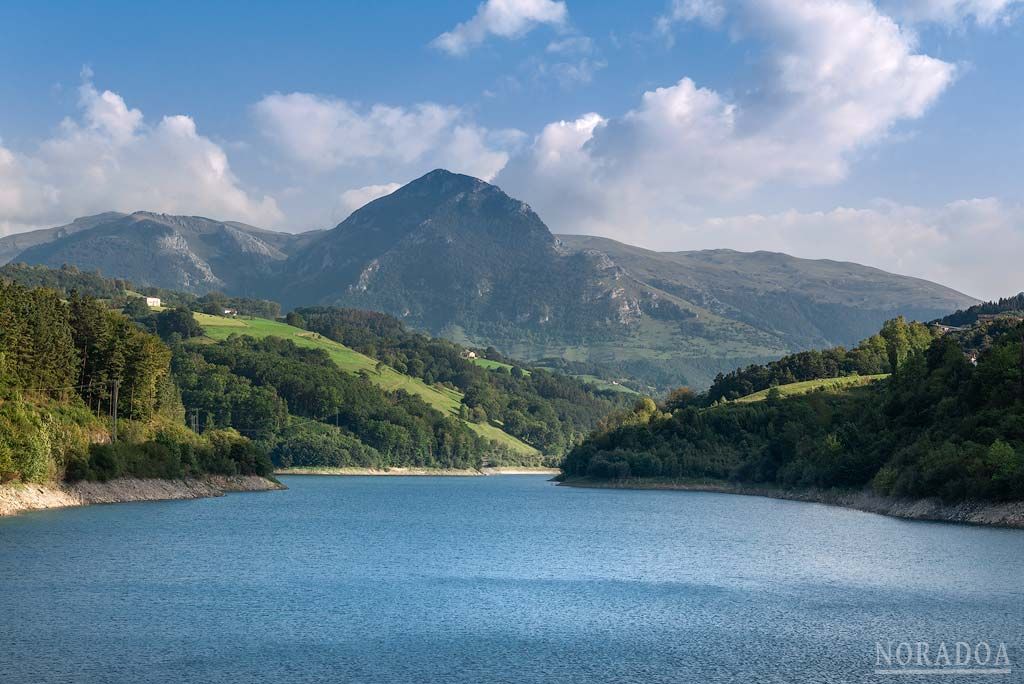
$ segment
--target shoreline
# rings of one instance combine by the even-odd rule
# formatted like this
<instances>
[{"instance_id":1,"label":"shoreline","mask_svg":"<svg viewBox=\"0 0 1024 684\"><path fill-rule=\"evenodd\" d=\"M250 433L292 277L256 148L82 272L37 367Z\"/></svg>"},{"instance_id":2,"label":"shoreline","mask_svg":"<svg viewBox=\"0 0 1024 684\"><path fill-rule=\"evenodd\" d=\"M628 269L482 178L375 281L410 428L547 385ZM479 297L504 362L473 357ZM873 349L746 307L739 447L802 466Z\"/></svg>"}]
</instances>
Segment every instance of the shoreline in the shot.
<instances>
[{"instance_id":1,"label":"shoreline","mask_svg":"<svg viewBox=\"0 0 1024 684\"><path fill-rule=\"evenodd\" d=\"M818 489L790 490L767 486L756 486L717 481L643 479L612 482L577 477L559 481L558 486L612 489L665 490L719 493L817 503L909 520L951 523L1015 529L1024 529L1024 501L1006 502L967 501L955 504L945 503L938 499L901 499L881 496L865 491L822 490Z\"/></svg>"},{"instance_id":2,"label":"shoreline","mask_svg":"<svg viewBox=\"0 0 1024 684\"><path fill-rule=\"evenodd\" d=\"M288 489L284 485L272 479L254 475L211 475L201 478L187 478L179 480L120 478L106 482L82 481L73 483L19 484L0 486L0 517L11 516L27 511L86 506L90 505L150 501L199 499L222 496L227 493L273 491Z\"/></svg>"},{"instance_id":3,"label":"shoreline","mask_svg":"<svg viewBox=\"0 0 1024 684\"><path fill-rule=\"evenodd\" d=\"M561 470L554 468L511 466L507 467L486 467L478 470L470 468L460 469L391 467L382 469L374 468L342 467L317 467L283 468L275 470L274 476L316 476L349 477L406 476L461 477L476 477L502 475L557 475Z\"/></svg>"}]
</instances>

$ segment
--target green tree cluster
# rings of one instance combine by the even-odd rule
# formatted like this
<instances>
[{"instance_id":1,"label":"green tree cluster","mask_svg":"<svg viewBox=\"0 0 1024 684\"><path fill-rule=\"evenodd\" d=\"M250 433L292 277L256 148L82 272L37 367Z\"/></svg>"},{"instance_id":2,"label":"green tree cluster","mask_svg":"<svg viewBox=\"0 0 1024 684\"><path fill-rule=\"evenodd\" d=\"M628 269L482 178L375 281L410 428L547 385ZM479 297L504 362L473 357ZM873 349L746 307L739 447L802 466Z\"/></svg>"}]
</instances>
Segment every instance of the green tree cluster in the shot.
<instances>
[{"instance_id":1,"label":"green tree cluster","mask_svg":"<svg viewBox=\"0 0 1024 684\"><path fill-rule=\"evenodd\" d=\"M567 456L562 466L567 475L607 479L643 477L682 478L709 478L792 487L849 488L871 487L880 494L902 497L940 497L945 500L1024 500L1024 326L1002 334L972 365L955 336L932 339L926 349L897 322L884 331L889 362L897 365L890 380L838 394L822 392L749 404L727 404L704 408L689 402L668 412L641 405L603 426Z\"/></svg>"},{"instance_id":2,"label":"green tree cluster","mask_svg":"<svg viewBox=\"0 0 1024 684\"><path fill-rule=\"evenodd\" d=\"M381 313L331 307L302 308L289 314L288 320L375 358L400 372L420 378L429 384L440 384L457 390L464 394L465 418L477 422L494 422L500 424L504 430L548 454L561 455L580 441L608 413L628 405L629 398L620 392L598 389L576 379L537 368L525 368L511 360L503 359L493 349L488 356L505 362L504 366L487 369L464 357L465 350L457 344L410 331L397 319Z\"/></svg>"}]
</instances>

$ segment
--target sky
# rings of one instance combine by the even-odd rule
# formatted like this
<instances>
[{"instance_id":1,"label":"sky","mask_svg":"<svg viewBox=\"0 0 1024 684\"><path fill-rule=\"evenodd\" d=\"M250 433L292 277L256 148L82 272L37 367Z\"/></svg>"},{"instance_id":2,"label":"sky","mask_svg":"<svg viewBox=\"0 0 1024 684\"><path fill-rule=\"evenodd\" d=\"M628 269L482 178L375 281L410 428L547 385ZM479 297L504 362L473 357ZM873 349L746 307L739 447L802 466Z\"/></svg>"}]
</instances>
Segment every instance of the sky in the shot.
<instances>
[{"instance_id":1,"label":"sky","mask_svg":"<svg viewBox=\"0 0 1024 684\"><path fill-rule=\"evenodd\" d=\"M595 234L658 250L728 249L780 251L802 257L851 261L939 282L980 298L1007 296L1024 289L1024 87L1024 0L461 0L346 2L5 2L0 4L0 235L66 223L75 217L112 210L194 214L294 232L335 226L354 209L437 167L481 177L531 205L554 232Z\"/></svg>"}]
</instances>

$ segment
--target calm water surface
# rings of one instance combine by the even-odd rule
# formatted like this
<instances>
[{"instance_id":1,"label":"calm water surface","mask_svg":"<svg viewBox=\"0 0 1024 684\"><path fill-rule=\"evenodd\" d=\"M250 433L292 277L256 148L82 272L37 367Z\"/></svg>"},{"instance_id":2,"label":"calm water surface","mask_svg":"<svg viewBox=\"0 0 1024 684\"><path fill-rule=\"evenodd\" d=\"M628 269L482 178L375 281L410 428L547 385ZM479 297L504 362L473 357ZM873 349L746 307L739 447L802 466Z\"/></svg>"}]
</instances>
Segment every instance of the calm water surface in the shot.
<instances>
[{"instance_id":1,"label":"calm water surface","mask_svg":"<svg viewBox=\"0 0 1024 684\"><path fill-rule=\"evenodd\" d=\"M288 492L232 495L210 500L112 505L34 513L0 521L0 683L9 684L404 682L927 682L937 677L874 676L876 640L1006 642L1014 669L1011 675L980 677L985 682L1024 682L1024 532L903 521L818 505L715 494L571 489L552 485L539 476L482 478L286 478Z\"/></svg>"}]
</instances>

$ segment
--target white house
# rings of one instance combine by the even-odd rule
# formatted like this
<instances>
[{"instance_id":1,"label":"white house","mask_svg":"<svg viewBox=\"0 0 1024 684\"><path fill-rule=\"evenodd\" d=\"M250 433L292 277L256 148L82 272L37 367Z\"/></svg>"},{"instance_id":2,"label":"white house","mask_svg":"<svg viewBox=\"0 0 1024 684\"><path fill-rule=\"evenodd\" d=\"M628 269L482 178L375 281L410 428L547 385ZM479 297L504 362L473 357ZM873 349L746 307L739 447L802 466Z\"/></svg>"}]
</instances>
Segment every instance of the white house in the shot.
<instances>
[{"instance_id":1,"label":"white house","mask_svg":"<svg viewBox=\"0 0 1024 684\"><path fill-rule=\"evenodd\" d=\"M145 297L146 305L152 308L157 308L161 306L161 299L158 297Z\"/></svg>"}]
</instances>

